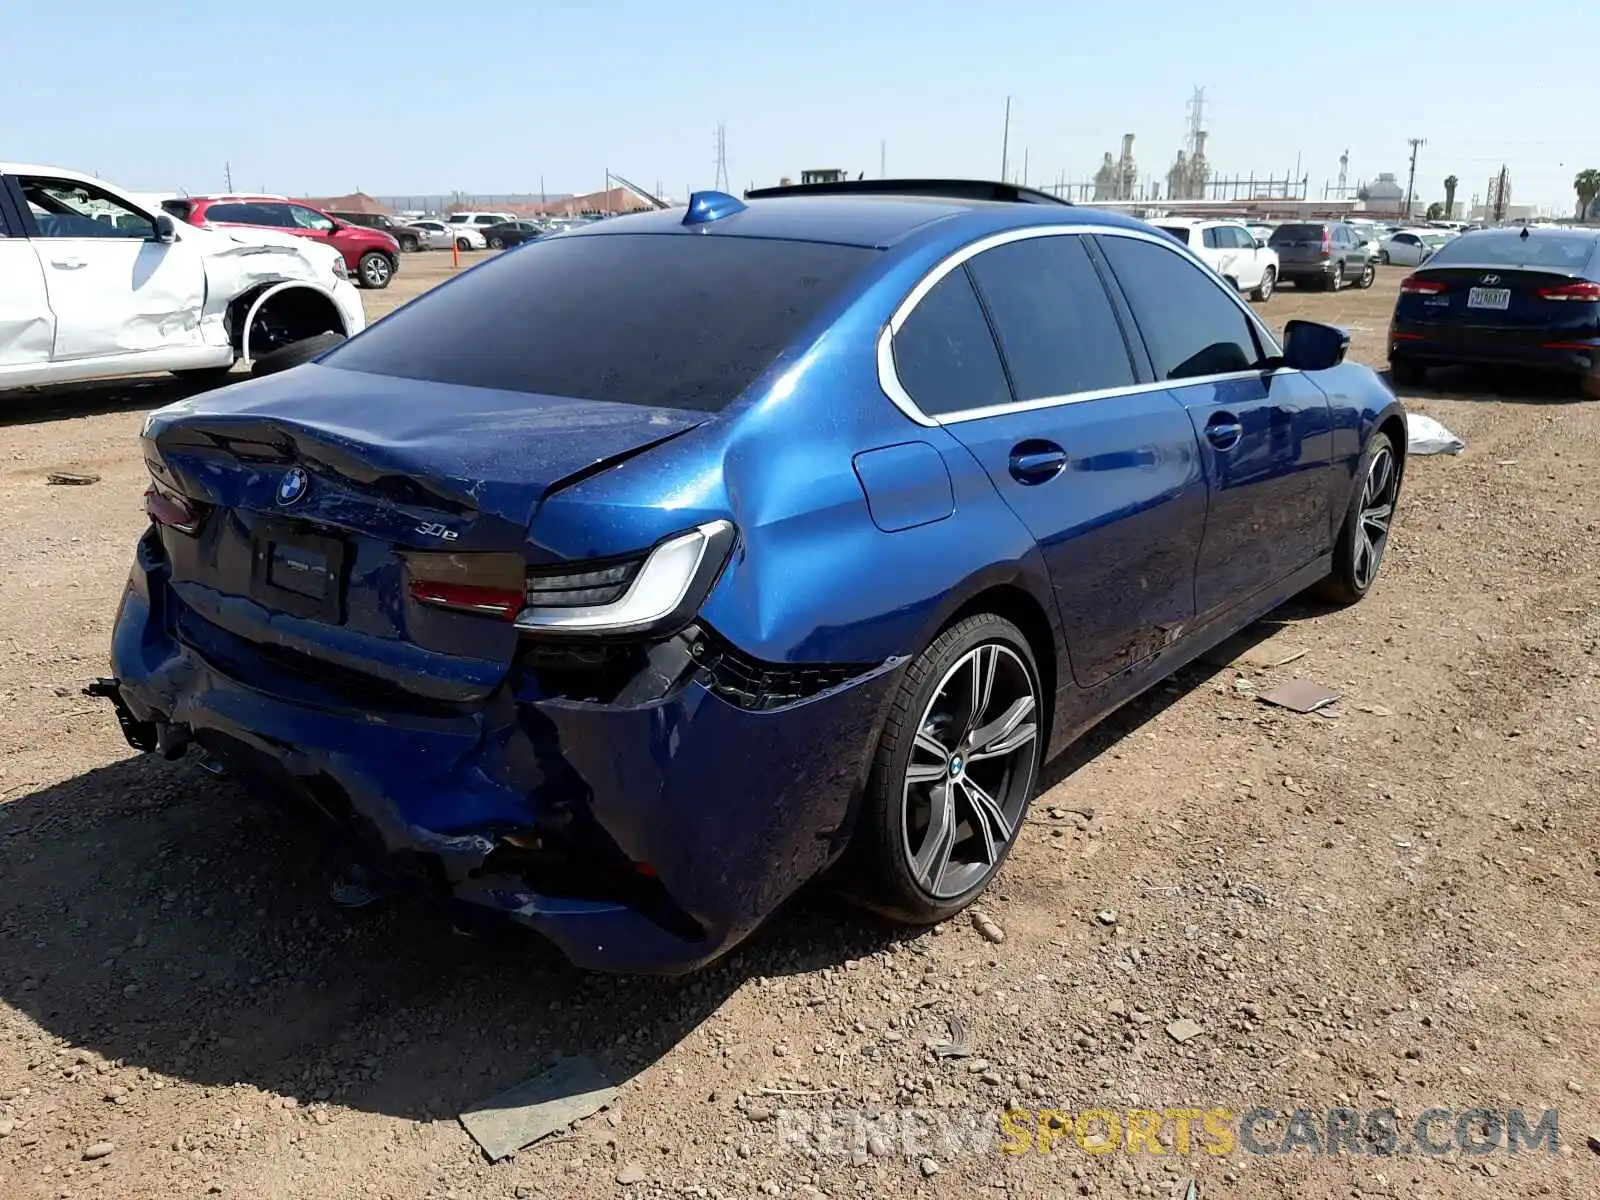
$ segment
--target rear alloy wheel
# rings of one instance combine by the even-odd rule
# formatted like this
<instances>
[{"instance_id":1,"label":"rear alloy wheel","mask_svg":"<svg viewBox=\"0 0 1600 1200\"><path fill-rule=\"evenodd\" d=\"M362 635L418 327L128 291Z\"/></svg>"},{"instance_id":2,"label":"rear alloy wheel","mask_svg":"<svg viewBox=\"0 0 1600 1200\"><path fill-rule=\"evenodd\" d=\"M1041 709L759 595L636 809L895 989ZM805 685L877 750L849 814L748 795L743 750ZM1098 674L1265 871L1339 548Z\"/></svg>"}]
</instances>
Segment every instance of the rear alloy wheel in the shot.
<instances>
[{"instance_id":1,"label":"rear alloy wheel","mask_svg":"<svg viewBox=\"0 0 1600 1200\"><path fill-rule=\"evenodd\" d=\"M1364 266L1361 274L1358 279L1357 284L1358 288L1365 289L1372 287L1376 276L1376 270L1374 265L1369 261Z\"/></svg>"},{"instance_id":2,"label":"rear alloy wheel","mask_svg":"<svg viewBox=\"0 0 1600 1200\"><path fill-rule=\"evenodd\" d=\"M504 241L499 235L489 237L487 242L488 248L497 250L504 248Z\"/></svg>"},{"instance_id":3,"label":"rear alloy wheel","mask_svg":"<svg viewBox=\"0 0 1600 1200\"><path fill-rule=\"evenodd\" d=\"M1363 598L1376 580L1387 545L1391 524L1397 503L1401 479L1401 466L1389 436L1381 432L1373 435L1360 462L1356 488L1335 546L1333 570L1319 588L1324 598L1340 604L1352 604Z\"/></svg>"},{"instance_id":4,"label":"rear alloy wheel","mask_svg":"<svg viewBox=\"0 0 1600 1200\"><path fill-rule=\"evenodd\" d=\"M1336 292L1341 289L1344 283L1344 269L1342 261L1334 264L1332 274L1328 276L1326 285L1328 290Z\"/></svg>"},{"instance_id":5,"label":"rear alloy wheel","mask_svg":"<svg viewBox=\"0 0 1600 1200\"><path fill-rule=\"evenodd\" d=\"M908 669L881 739L851 854L854 878L845 886L859 902L898 921L924 925L946 919L972 902L992 880L1018 836L1036 784L1042 751L1043 707L1037 669L1029 643L1012 623L987 612L964 620L943 633Z\"/></svg>"},{"instance_id":6,"label":"rear alloy wheel","mask_svg":"<svg viewBox=\"0 0 1600 1200\"><path fill-rule=\"evenodd\" d=\"M393 272L393 265L387 255L376 251L370 251L362 256L358 263L358 276L363 286L376 290L384 289L389 285Z\"/></svg>"},{"instance_id":7,"label":"rear alloy wheel","mask_svg":"<svg viewBox=\"0 0 1600 1200\"><path fill-rule=\"evenodd\" d=\"M417 239L410 237L403 237L399 239L399 247L404 252L415 252L419 250L419 243Z\"/></svg>"},{"instance_id":8,"label":"rear alloy wheel","mask_svg":"<svg viewBox=\"0 0 1600 1200\"><path fill-rule=\"evenodd\" d=\"M1258 284L1251 293L1252 299L1262 302L1269 300L1275 290L1276 278L1276 271L1271 267L1266 267Z\"/></svg>"}]
</instances>

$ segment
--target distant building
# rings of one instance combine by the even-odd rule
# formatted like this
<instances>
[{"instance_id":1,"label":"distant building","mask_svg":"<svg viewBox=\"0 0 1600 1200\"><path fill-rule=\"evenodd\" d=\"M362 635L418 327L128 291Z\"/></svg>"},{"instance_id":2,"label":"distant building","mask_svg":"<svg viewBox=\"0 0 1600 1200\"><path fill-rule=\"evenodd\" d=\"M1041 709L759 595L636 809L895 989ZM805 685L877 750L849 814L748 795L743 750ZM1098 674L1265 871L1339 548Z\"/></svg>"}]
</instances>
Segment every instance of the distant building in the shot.
<instances>
[{"instance_id":1,"label":"distant building","mask_svg":"<svg viewBox=\"0 0 1600 1200\"><path fill-rule=\"evenodd\" d=\"M1361 197L1369 211L1399 213L1404 204L1405 190L1397 181L1393 172L1383 172L1361 189Z\"/></svg>"},{"instance_id":2,"label":"distant building","mask_svg":"<svg viewBox=\"0 0 1600 1200\"><path fill-rule=\"evenodd\" d=\"M842 182L847 178L847 173L842 169L814 169L812 170L803 170L801 174L801 182L806 185L813 184L824 184Z\"/></svg>"},{"instance_id":3,"label":"distant building","mask_svg":"<svg viewBox=\"0 0 1600 1200\"><path fill-rule=\"evenodd\" d=\"M359 191L341 196L296 198L299 202L323 211L350 212L371 215L394 215L393 210L378 199Z\"/></svg>"}]
</instances>

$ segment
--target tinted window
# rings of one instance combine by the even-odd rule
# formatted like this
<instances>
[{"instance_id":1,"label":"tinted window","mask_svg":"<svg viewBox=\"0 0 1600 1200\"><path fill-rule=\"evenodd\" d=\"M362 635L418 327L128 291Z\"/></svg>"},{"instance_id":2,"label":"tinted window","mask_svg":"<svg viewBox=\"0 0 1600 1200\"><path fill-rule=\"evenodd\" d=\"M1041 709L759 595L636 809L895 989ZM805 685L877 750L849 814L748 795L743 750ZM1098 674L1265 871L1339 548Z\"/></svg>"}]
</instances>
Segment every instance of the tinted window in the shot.
<instances>
[{"instance_id":1,"label":"tinted window","mask_svg":"<svg viewBox=\"0 0 1600 1200\"><path fill-rule=\"evenodd\" d=\"M1320 244L1323 236L1323 226L1319 224L1310 224L1298 223L1281 225L1274 230L1269 241L1269 245Z\"/></svg>"},{"instance_id":2,"label":"tinted window","mask_svg":"<svg viewBox=\"0 0 1600 1200\"><path fill-rule=\"evenodd\" d=\"M1235 249L1254 248L1254 237L1246 229L1236 226L1223 227L1224 246L1230 245Z\"/></svg>"},{"instance_id":3,"label":"tinted window","mask_svg":"<svg viewBox=\"0 0 1600 1200\"><path fill-rule=\"evenodd\" d=\"M893 338L895 369L902 386L924 412L936 415L1009 403L1013 400L993 337L966 270L958 269L947 274L921 301Z\"/></svg>"},{"instance_id":4,"label":"tinted window","mask_svg":"<svg viewBox=\"0 0 1600 1200\"><path fill-rule=\"evenodd\" d=\"M1136 382L1121 331L1098 274L1080 238L1070 236L1046 236L1009 243L976 256L968 265L992 318L1018 400L1029 400L1131 385Z\"/></svg>"},{"instance_id":5,"label":"tinted window","mask_svg":"<svg viewBox=\"0 0 1600 1200\"><path fill-rule=\"evenodd\" d=\"M541 240L465 274L451 286L426 293L324 360L331 366L443 383L706 411L719 411L760 375L815 316L877 255L871 249L809 242L725 237L614 234Z\"/></svg>"},{"instance_id":6,"label":"tinted window","mask_svg":"<svg viewBox=\"0 0 1600 1200\"><path fill-rule=\"evenodd\" d=\"M1177 240L1180 244L1188 245L1191 228L1184 226L1159 226L1160 230Z\"/></svg>"},{"instance_id":7,"label":"tinted window","mask_svg":"<svg viewBox=\"0 0 1600 1200\"><path fill-rule=\"evenodd\" d=\"M1525 239L1517 232L1490 231L1470 234L1447 241L1430 260L1430 266L1447 265L1454 262L1487 265L1547 267L1577 271L1586 267L1594 253L1597 240L1592 234L1531 234Z\"/></svg>"},{"instance_id":8,"label":"tinted window","mask_svg":"<svg viewBox=\"0 0 1600 1200\"><path fill-rule=\"evenodd\" d=\"M1241 308L1208 273L1179 254L1151 242L1124 237L1105 236L1099 240L1132 307L1159 378L1172 380L1247 370L1261 357L1249 322Z\"/></svg>"},{"instance_id":9,"label":"tinted window","mask_svg":"<svg viewBox=\"0 0 1600 1200\"><path fill-rule=\"evenodd\" d=\"M205 209L203 216L206 221L276 227L286 227L292 223L288 219L286 206L254 203L224 203L211 205Z\"/></svg>"},{"instance_id":10,"label":"tinted window","mask_svg":"<svg viewBox=\"0 0 1600 1200\"><path fill-rule=\"evenodd\" d=\"M1231 244L1224 239L1224 231L1219 227L1212 227L1204 230L1204 243L1207 248L1219 249Z\"/></svg>"}]
</instances>

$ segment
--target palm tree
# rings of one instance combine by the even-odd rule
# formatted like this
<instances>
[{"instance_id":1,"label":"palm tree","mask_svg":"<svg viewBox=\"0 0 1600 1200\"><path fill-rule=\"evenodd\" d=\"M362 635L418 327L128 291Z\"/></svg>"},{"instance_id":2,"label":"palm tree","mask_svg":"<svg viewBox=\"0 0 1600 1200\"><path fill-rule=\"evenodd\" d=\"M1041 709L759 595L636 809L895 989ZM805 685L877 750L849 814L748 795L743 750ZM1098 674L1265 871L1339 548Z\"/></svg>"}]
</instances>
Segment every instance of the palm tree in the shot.
<instances>
[{"instance_id":1,"label":"palm tree","mask_svg":"<svg viewBox=\"0 0 1600 1200\"><path fill-rule=\"evenodd\" d=\"M1579 201L1577 217L1580 221L1588 216L1590 207L1600 192L1600 170L1590 168L1579 172L1575 177L1574 186Z\"/></svg>"},{"instance_id":2,"label":"palm tree","mask_svg":"<svg viewBox=\"0 0 1600 1200\"><path fill-rule=\"evenodd\" d=\"M1451 174L1444 180L1445 196L1444 206L1445 210L1444 216L1448 219L1455 219L1455 213L1454 208L1456 191L1459 183L1457 176Z\"/></svg>"}]
</instances>

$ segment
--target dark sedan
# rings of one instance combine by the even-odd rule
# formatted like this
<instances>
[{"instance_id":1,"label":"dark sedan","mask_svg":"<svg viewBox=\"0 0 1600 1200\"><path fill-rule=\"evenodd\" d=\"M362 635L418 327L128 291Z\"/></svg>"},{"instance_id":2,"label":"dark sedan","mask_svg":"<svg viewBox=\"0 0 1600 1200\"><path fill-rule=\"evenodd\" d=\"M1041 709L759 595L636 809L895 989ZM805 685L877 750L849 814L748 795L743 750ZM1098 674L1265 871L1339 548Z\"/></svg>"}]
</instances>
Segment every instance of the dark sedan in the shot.
<instances>
[{"instance_id":1,"label":"dark sedan","mask_svg":"<svg viewBox=\"0 0 1600 1200\"><path fill-rule=\"evenodd\" d=\"M1465 234L1445 244L1419 269L1402 281L1389 333L1391 377L1400 384L1420 384L1428 367L1462 364L1517 365L1575 376L1588 396L1600 400L1600 231L1585 229L1522 229L1489 229Z\"/></svg>"},{"instance_id":2,"label":"dark sedan","mask_svg":"<svg viewBox=\"0 0 1600 1200\"><path fill-rule=\"evenodd\" d=\"M493 249L509 248L539 238L547 232L546 228L530 220L516 220L487 227L483 231L488 248Z\"/></svg>"}]
</instances>

